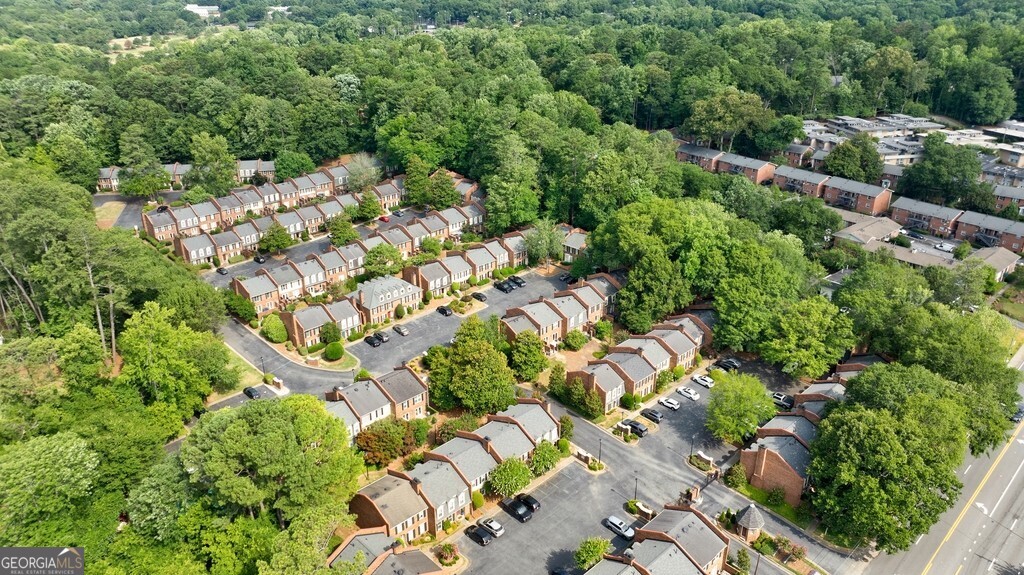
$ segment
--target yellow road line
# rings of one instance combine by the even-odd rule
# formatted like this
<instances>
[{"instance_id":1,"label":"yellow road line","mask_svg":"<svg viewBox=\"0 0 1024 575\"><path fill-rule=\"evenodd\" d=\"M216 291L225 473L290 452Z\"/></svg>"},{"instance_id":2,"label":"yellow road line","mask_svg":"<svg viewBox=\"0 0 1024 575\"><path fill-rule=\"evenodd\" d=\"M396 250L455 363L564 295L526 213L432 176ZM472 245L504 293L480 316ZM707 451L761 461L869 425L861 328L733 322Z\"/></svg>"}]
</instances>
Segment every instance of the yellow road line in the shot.
<instances>
[{"instance_id":1,"label":"yellow road line","mask_svg":"<svg viewBox=\"0 0 1024 575\"><path fill-rule=\"evenodd\" d=\"M959 575L963 567L963 565L961 564L956 571L954 575Z\"/></svg>"},{"instance_id":2,"label":"yellow road line","mask_svg":"<svg viewBox=\"0 0 1024 575\"><path fill-rule=\"evenodd\" d=\"M921 575L927 575L932 567L934 561L944 545L951 537L966 514L972 507L976 498L982 489L986 484L1008 450L1016 439L1021 430L1022 421L1015 430L973 493L963 509L954 522L929 560ZM959 574L962 564L956 573Z\"/></svg>"}]
</instances>

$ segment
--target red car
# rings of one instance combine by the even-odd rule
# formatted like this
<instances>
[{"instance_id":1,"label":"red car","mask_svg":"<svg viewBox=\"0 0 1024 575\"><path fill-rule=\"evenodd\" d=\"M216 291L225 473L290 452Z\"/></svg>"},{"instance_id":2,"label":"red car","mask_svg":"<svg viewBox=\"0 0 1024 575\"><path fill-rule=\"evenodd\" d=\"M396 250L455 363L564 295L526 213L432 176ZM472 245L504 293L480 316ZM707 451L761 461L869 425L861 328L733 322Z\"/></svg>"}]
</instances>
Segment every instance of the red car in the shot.
<instances>
[{"instance_id":1,"label":"red car","mask_svg":"<svg viewBox=\"0 0 1024 575\"><path fill-rule=\"evenodd\" d=\"M378 219L383 222L386 222L384 223L390 222L390 218L388 216L384 215L383 215L378 218Z\"/></svg>"}]
</instances>

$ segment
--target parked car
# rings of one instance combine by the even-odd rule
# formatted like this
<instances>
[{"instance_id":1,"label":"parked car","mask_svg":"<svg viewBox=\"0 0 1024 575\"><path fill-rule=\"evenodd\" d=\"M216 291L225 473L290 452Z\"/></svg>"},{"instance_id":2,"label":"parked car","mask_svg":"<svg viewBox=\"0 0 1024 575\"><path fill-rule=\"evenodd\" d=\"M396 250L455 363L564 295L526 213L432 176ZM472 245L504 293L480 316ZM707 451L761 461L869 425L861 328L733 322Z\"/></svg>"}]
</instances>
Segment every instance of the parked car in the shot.
<instances>
[{"instance_id":1,"label":"parked car","mask_svg":"<svg viewBox=\"0 0 1024 575\"><path fill-rule=\"evenodd\" d=\"M481 293L477 292L472 294L471 293L471 297L476 300L482 302L486 302L487 300L487 296Z\"/></svg>"},{"instance_id":2,"label":"parked car","mask_svg":"<svg viewBox=\"0 0 1024 575\"><path fill-rule=\"evenodd\" d=\"M694 401L700 400L700 395L693 389L689 387L681 387L677 389L677 393L681 395Z\"/></svg>"},{"instance_id":3,"label":"parked car","mask_svg":"<svg viewBox=\"0 0 1024 575\"><path fill-rule=\"evenodd\" d=\"M374 336L372 335L364 337L364 342L375 348L381 346L382 342Z\"/></svg>"},{"instance_id":4,"label":"parked car","mask_svg":"<svg viewBox=\"0 0 1024 575\"><path fill-rule=\"evenodd\" d=\"M771 394L771 396L774 404L779 407L786 409L791 409L794 405L794 399L793 397L781 392L775 392Z\"/></svg>"},{"instance_id":5,"label":"parked car","mask_svg":"<svg viewBox=\"0 0 1024 575\"><path fill-rule=\"evenodd\" d=\"M605 525L615 533L620 536L626 539L632 539L635 534L635 530L624 521L616 516L612 515L605 520Z\"/></svg>"},{"instance_id":6,"label":"parked car","mask_svg":"<svg viewBox=\"0 0 1024 575\"><path fill-rule=\"evenodd\" d=\"M504 534L504 528L499 522L492 518L486 518L478 521L477 525L491 534L495 538L499 537Z\"/></svg>"},{"instance_id":7,"label":"parked car","mask_svg":"<svg viewBox=\"0 0 1024 575\"><path fill-rule=\"evenodd\" d=\"M695 383L709 389L715 386L715 382L711 377L707 375L695 375L690 379Z\"/></svg>"},{"instance_id":8,"label":"parked car","mask_svg":"<svg viewBox=\"0 0 1024 575\"><path fill-rule=\"evenodd\" d=\"M265 256L258 254L254 257L254 262L258 264L261 264L266 263L267 260Z\"/></svg>"},{"instance_id":9,"label":"parked car","mask_svg":"<svg viewBox=\"0 0 1024 575\"><path fill-rule=\"evenodd\" d=\"M518 287L523 287L526 285L526 281L516 275L512 275L507 279Z\"/></svg>"},{"instance_id":10,"label":"parked car","mask_svg":"<svg viewBox=\"0 0 1024 575\"><path fill-rule=\"evenodd\" d=\"M408 335L409 333L409 329L402 325L397 325L393 327L394 331L404 337Z\"/></svg>"},{"instance_id":11,"label":"parked car","mask_svg":"<svg viewBox=\"0 0 1024 575\"><path fill-rule=\"evenodd\" d=\"M387 223L390 222L390 217L386 215L383 215L378 218L379 221Z\"/></svg>"},{"instance_id":12,"label":"parked car","mask_svg":"<svg viewBox=\"0 0 1024 575\"><path fill-rule=\"evenodd\" d=\"M216 271L219 275L228 275L228 270L222 267L218 267Z\"/></svg>"},{"instance_id":13,"label":"parked car","mask_svg":"<svg viewBox=\"0 0 1024 575\"><path fill-rule=\"evenodd\" d=\"M935 246L937 250L945 252L951 253L955 250L956 246L953 244L945 242L941 242Z\"/></svg>"},{"instance_id":14,"label":"parked car","mask_svg":"<svg viewBox=\"0 0 1024 575\"><path fill-rule=\"evenodd\" d=\"M629 428L630 432L640 437L645 437L649 431L647 427L641 423L631 419L625 419L620 423L624 426Z\"/></svg>"},{"instance_id":15,"label":"parked car","mask_svg":"<svg viewBox=\"0 0 1024 575\"><path fill-rule=\"evenodd\" d=\"M1011 421L1015 423L1020 423L1024 418L1024 407L1018 407L1016 413L1011 417Z\"/></svg>"},{"instance_id":16,"label":"parked car","mask_svg":"<svg viewBox=\"0 0 1024 575\"><path fill-rule=\"evenodd\" d=\"M508 282L498 282L494 284L495 288L504 293L507 294L513 291L514 287L510 286Z\"/></svg>"},{"instance_id":17,"label":"parked car","mask_svg":"<svg viewBox=\"0 0 1024 575\"><path fill-rule=\"evenodd\" d=\"M247 397L252 400L260 399L262 396L260 390L255 387L247 387L243 389L243 394Z\"/></svg>"},{"instance_id":18,"label":"parked car","mask_svg":"<svg viewBox=\"0 0 1024 575\"><path fill-rule=\"evenodd\" d=\"M741 363L737 359L733 358L723 358L714 363L715 365L720 367L727 371L735 371L741 367Z\"/></svg>"},{"instance_id":19,"label":"parked car","mask_svg":"<svg viewBox=\"0 0 1024 575\"><path fill-rule=\"evenodd\" d=\"M655 409L651 408L646 408L640 411L642 416L646 418L655 423L660 423L664 418L663 414Z\"/></svg>"},{"instance_id":20,"label":"parked car","mask_svg":"<svg viewBox=\"0 0 1024 575\"><path fill-rule=\"evenodd\" d=\"M392 212L392 216L400 217L404 215L404 211L401 209L397 209Z\"/></svg>"},{"instance_id":21,"label":"parked car","mask_svg":"<svg viewBox=\"0 0 1024 575\"><path fill-rule=\"evenodd\" d=\"M528 521L532 518L533 512L522 502L514 498L506 498L501 501L501 506L520 523L524 523Z\"/></svg>"},{"instance_id":22,"label":"parked car","mask_svg":"<svg viewBox=\"0 0 1024 575\"><path fill-rule=\"evenodd\" d=\"M390 339L388 335L384 332L378 332L374 334L374 336L383 343L386 343L390 341Z\"/></svg>"},{"instance_id":23,"label":"parked car","mask_svg":"<svg viewBox=\"0 0 1024 575\"><path fill-rule=\"evenodd\" d=\"M539 501L531 495L523 493L516 496L516 499L523 503L525 505L533 512L537 511L542 507Z\"/></svg>"},{"instance_id":24,"label":"parked car","mask_svg":"<svg viewBox=\"0 0 1024 575\"><path fill-rule=\"evenodd\" d=\"M670 398L660 398L658 401L659 404L669 409L674 411L680 409L681 405L677 400Z\"/></svg>"},{"instance_id":25,"label":"parked car","mask_svg":"<svg viewBox=\"0 0 1024 575\"><path fill-rule=\"evenodd\" d=\"M486 546L492 542L494 538L489 532L475 525L470 525L464 530L467 537L482 546Z\"/></svg>"},{"instance_id":26,"label":"parked car","mask_svg":"<svg viewBox=\"0 0 1024 575\"><path fill-rule=\"evenodd\" d=\"M453 315L453 311L448 307L446 306L441 306L437 308L438 313L446 317Z\"/></svg>"},{"instance_id":27,"label":"parked car","mask_svg":"<svg viewBox=\"0 0 1024 575\"><path fill-rule=\"evenodd\" d=\"M914 239L923 240L926 238L921 234L917 232L913 231L910 231L906 234L910 237Z\"/></svg>"},{"instance_id":28,"label":"parked car","mask_svg":"<svg viewBox=\"0 0 1024 575\"><path fill-rule=\"evenodd\" d=\"M568 283L572 280L572 275L568 273L563 273L558 276L558 278L560 281Z\"/></svg>"}]
</instances>

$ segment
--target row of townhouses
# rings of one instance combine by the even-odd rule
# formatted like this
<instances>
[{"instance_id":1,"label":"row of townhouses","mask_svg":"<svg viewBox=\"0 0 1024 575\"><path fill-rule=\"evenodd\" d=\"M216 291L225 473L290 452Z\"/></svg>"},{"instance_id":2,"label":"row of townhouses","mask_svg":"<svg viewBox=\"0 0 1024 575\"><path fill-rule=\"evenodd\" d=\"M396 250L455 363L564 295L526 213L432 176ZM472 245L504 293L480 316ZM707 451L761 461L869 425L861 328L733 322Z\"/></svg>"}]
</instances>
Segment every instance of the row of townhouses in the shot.
<instances>
[{"instance_id":1,"label":"row of townhouses","mask_svg":"<svg viewBox=\"0 0 1024 575\"><path fill-rule=\"evenodd\" d=\"M427 384L413 371L405 366L381 376L367 380L362 380L344 387L337 387L325 393L327 411L342 421L347 429L350 442L361 432L374 422L390 417L407 421L426 417L429 396Z\"/></svg>"},{"instance_id":2,"label":"row of townhouses","mask_svg":"<svg viewBox=\"0 0 1024 575\"><path fill-rule=\"evenodd\" d=\"M565 290L554 293L551 297L543 297L518 308L509 308L501 320L506 337L512 342L521 334L528 331L537 334L544 342L548 352L555 350L570 331L592 332L594 324L613 313L618 291L622 288L619 280L610 274L595 274Z\"/></svg>"},{"instance_id":3,"label":"row of townhouses","mask_svg":"<svg viewBox=\"0 0 1024 575\"><path fill-rule=\"evenodd\" d=\"M984 214L940 206L903 197L892 204L892 219L906 227L923 230L935 236L969 241L990 247L1001 247L1016 253L1024 252L1024 223ZM1024 189L1004 186L996 186L997 205L1003 207L1010 205L1017 207L1024 198Z\"/></svg>"},{"instance_id":4,"label":"row of townhouses","mask_svg":"<svg viewBox=\"0 0 1024 575\"><path fill-rule=\"evenodd\" d=\"M600 396L606 412L615 408L626 393L642 397L655 391L657 376L662 372L680 366L687 370L694 365L697 353L710 346L712 339L711 330L696 316L685 314L668 318L645 335L634 336L610 348L603 358L589 362L585 368L567 373L567 381L572 382L578 378L588 391L594 391Z\"/></svg>"},{"instance_id":5,"label":"row of townhouses","mask_svg":"<svg viewBox=\"0 0 1024 575\"><path fill-rule=\"evenodd\" d=\"M530 398L520 398L518 403L494 415L488 415L486 424L472 432L458 432L455 438L424 454L426 460L409 471L388 470L387 475L359 490L350 503L350 510L357 518L357 525L362 529L378 528L393 541L398 538L410 542L428 532L435 536L443 532L443 522L468 518L472 509L472 493L481 489L492 471L502 462L508 459L527 460L542 441L556 442L560 436L559 424L544 402ZM334 402L328 402L329 410Z\"/></svg>"},{"instance_id":6,"label":"row of townhouses","mask_svg":"<svg viewBox=\"0 0 1024 575\"><path fill-rule=\"evenodd\" d=\"M268 181L272 181L276 174L275 161L256 160L236 160L235 181L239 183L248 183L257 173ZM126 171L116 165L98 169L97 191L104 191L119 192L120 178ZM176 163L170 164L165 164L161 167L166 172L168 185L181 185L185 176L193 169L191 164Z\"/></svg>"}]
</instances>

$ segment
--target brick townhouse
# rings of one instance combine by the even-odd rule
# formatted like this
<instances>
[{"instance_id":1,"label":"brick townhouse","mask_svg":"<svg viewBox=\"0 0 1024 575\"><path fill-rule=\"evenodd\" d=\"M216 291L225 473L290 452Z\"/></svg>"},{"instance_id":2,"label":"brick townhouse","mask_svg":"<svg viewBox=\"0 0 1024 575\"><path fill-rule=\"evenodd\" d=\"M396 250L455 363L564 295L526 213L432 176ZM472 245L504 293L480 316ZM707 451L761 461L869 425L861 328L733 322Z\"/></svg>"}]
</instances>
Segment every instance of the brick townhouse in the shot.
<instances>
[{"instance_id":1,"label":"brick townhouse","mask_svg":"<svg viewBox=\"0 0 1024 575\"><path fill-rule=\"evenodd\" d=\"M725 153L718 157L715 172L720 173L738 175L742 176L756 184L761 184L771 180L775 172L776 165L770 162L765 161L729 153Z\"/></svg>"},{"instance_id":2,"label":"brick townhouse","mask_svg":"<svg viewBox=\"0 0 1024 575\"><path fill-rule=\"evenodd\" d=\"M357 525L361 528L384 527L387 535L393 539L400 539L409 543L426 533L428 528L427 515L427 505L408 480L390 473L359 490L350 502L349 509L357 518Z\"/></svg>"},{"instance_id":3,"label":"brick townhouse","mask_svg":"<svg viewBox=\"0 0 1024 575\"><path fill-rule=\"evenodd\" d=\"M717 170L717 165L719 158L725 153L721 151L686 143L681 143L677 148L676 153L676 157L678 161L690 163L698 166L706 171L713 172Z\"/></svg>"},{"instance_id":4,"label":"brick townhouse","mask_svg":"<svg viewBox=\"0 0 1024 575\"><path fill-rule=\"evenodd\" d=\"M798 193L812 197L821 198L824 194L825 182L829 179L828 175L787 166L778 166L771 182L782 190Z\"/></svg>"},{"instance_id":5,"label":"brick townhouse","mask_svg":"<svg viewBox=\"0 0 1024 575\"><path fill-rule=\"evenodd\" d=\"M831 205L869 215L875 216L888 211L892 195L892 191L878 186L838 177L831 177L826 181L823 196L824 201Z\"/></svg>"},{"instance_id":6,"label":"brick townhouse","mask_svg":"<svg viewBox=\"0 0 1024 575\"><path fill-rule=\"evenodd\" d=\"M378 278L359 284L356 291L352 296L353 301L363 318L363 323L381 324L386 319L395 319L395 309L398 305L409 306L414 306L419 304L422 298L423 291L420 287L396 277L387 276Z\"/></svg>"},{"instance_id":7,"label":"brick townhouse","mask_svg":"<svg viewBox=\"0 0 1024 575\"><path fill-rule=\"evenodd\" d=\"M951 237L953 233L959 218L964 214L963 210L955 209L920 201L905 197L901 197L892 204L891 219L905 227L925 231L931 235L942 237Z\"/></svg>"},{"instance_id":8,"label":"brick townhouse","mask_svg":"<svg viewBox=\"0 0 1024 575\"><path fill-rule=\"evenodd\" d=\"M955 227L955 238L962 240L975 242L988 247L999 246L1019 254L1024 248L1024 223L978 213L967 211L960 216Z\"/></svg>"}]
</instances>

